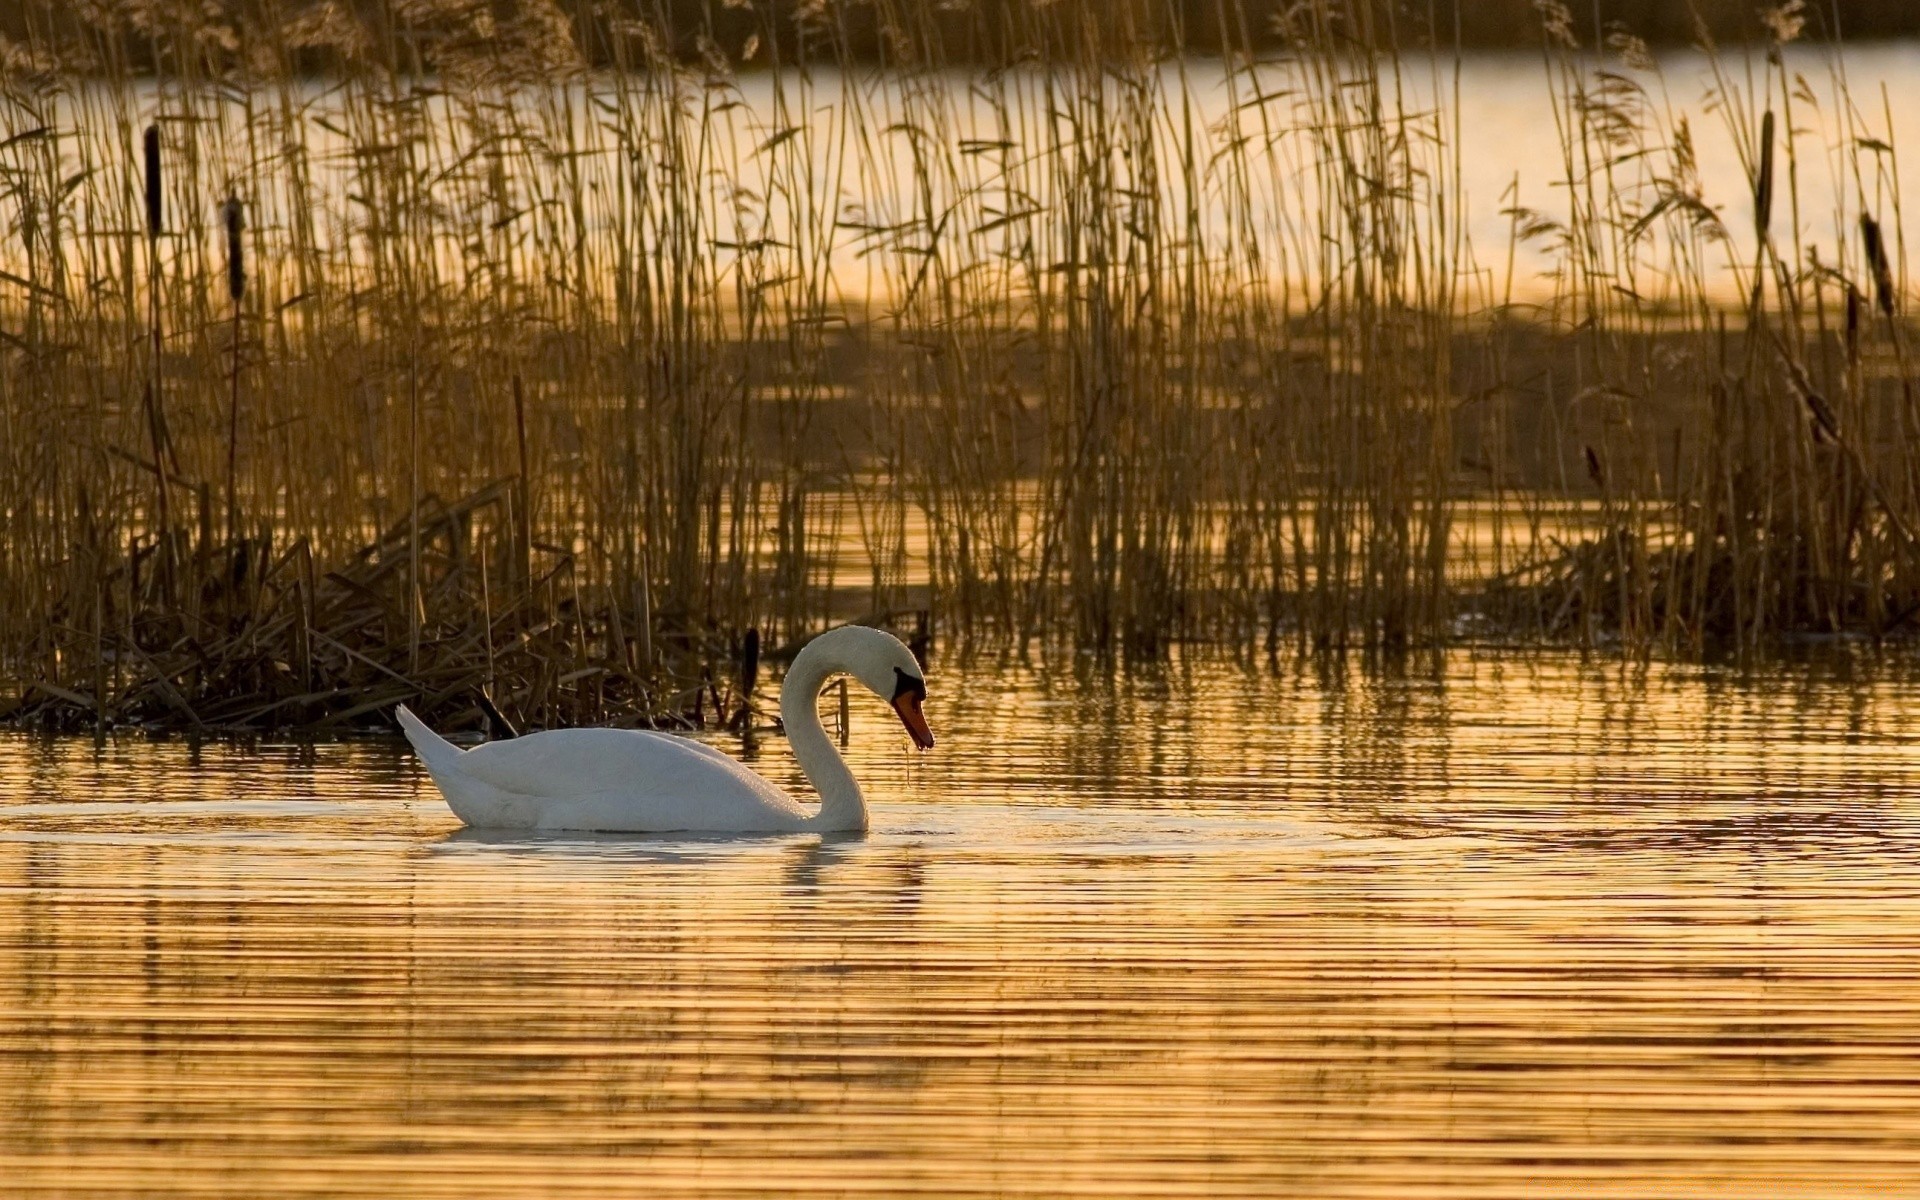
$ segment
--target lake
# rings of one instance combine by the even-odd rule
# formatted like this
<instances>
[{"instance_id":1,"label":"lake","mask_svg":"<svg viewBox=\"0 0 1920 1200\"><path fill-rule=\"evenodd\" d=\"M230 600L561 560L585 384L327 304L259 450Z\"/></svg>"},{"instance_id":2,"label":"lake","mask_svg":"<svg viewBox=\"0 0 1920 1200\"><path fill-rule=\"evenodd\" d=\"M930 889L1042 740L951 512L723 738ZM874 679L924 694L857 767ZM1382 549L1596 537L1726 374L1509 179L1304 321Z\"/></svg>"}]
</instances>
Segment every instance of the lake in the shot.
<instances>
[{"instance_id":1,"label":"lake","mask_svg":"<svg viewBox=\"0 0 1920 1200\"><path fill-rule=\"evenodd\" d=\"M1680 1196L1895 1195L1920 1177L1920 755L1911 672L1839 648L1757 672L1465 650L1403 670L1273 670L1199 658L1126 674L1081 661L934 660L928 709L941 745L917 756L877 702L855 702L850 756L874 807L872 833L851 839L492 838L461 832L400 742L314 745L0 739L0 1173L10 1197L416 1197L893 1195ZM766 737L755 766L797 786L783 740Z\"/></svg>"}]
</instances>

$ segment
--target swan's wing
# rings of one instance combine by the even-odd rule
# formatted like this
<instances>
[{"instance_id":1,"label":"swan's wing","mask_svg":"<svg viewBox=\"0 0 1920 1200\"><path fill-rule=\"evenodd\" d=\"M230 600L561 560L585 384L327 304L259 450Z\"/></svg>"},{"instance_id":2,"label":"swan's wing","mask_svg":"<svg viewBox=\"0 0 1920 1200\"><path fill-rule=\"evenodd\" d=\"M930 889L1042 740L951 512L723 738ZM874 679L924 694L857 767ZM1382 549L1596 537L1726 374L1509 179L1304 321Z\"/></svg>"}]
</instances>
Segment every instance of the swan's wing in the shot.
<instances>
[{"instance_id":1,"label":"swan's wing","mask_svg":"<svg viewBox=\"0 0 1920 1200\"><path fill-rule=\"evenodd\" d=\"M654 733L650 731L639 731L648 736L668 740L677 746L692 750L730 769L745 769L742 764L730 756L714 747L694 739L678 735Z\"/></svg>"},{"instance_id":2,"label":"swan's wing","mask_svg":"<svg viewBox=\"0 0 1920 1200\"><path fill-rule=\"evenodd\" d=\"M576 797L597 794L692 797L747 793L790 807L795 803L777 787L718 750L687 738L636 730L580 729L543 732L478 746L460 756L458 766L463 773L494 788L521 795Z\"/></svg>"}]
</instances>

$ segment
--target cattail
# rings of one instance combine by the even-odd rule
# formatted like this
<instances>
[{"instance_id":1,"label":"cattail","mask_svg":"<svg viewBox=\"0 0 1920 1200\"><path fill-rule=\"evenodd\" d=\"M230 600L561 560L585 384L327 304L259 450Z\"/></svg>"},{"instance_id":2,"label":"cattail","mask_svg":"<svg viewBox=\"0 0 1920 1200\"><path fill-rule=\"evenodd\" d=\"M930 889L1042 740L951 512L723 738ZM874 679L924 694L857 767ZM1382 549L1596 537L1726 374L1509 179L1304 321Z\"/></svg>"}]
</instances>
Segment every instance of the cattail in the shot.
<instances>
[{"instance_id":1,"label":"cattail","mask_svg":"<svg viewBox=\"0 0 1920 1200\"><path fill-rule=\"evenodd\" d=\"M230 197L222 206L228 245L228 278L229 292L233 305L226 491L227 503L227 533L230 541L238 536L237 464L238 414L241 386L241 363L242 303L246 280L242 240L243 208L237 198Z\"/></svg>"},{"instance_id":2,"label":"cattail","mask_svg":"<svg viewBox=\"0 0 1920 1200\"><path fill-rule=\"evenodd\" d=\"M1596 486L1602 488L1606 487L1606 475L1604 465L1599 455L1591 445L1584 445L1583 450L1586 467L1589 477Z\"/></svg>"},{"instance_id":3,"label":"cattail","mask_svg":"<svg viewBox=\"0 0 1920 1200\"><path fill-rule=\"evenodd\" d=\"M158 242L163 226L159 129L155 123L145 129L143 141L149 247L148 257L149 335L151 339L150 377L144 392L147 421L152 448L156 491L156 516L159 533L164 541L170 528L166 458L168 439L164 410L163 365L163 339ZM170 572L170 559L162 559L162 572Z\"/></svg>"},{"instance_id":4,"label":"cattail","mask_svg":"<svg viewBox=\"0 0 1920 1200\"><path fill-rule=\"evenodd\" d=\"M1820 445L1837 444L1839 440L1837 421L1826 401L1818 393L1808 392L1804 398L1810 413L1810 423L1814 441Z\"/></svg>"},{"instance_id":5,"label":"cattail","mask_svg":"<svg viewBox=\"0 0 1920 1200\"><path fill-rule=\"evenodd\" d=\"M1769 230L1774 188L1775 132L1775 113L1770 109L1764 113L1761 126L1761 142L1759 164L1754 189L1755 217L1757 236L1764 243Z\"/></svg>"},{"instance_id":6,"label":"cattail","mask_svg":"<svg viewBox=\"0 0 1920 1200\"><path fill-rule=\"evenodd\" d=\"M753 693L757 683L760 652L760 637L757 629L749 627L744 633L741 644L740 672L738 677L739 691L738 705L727 723L728 728L738 731L752 739Z\"/></svg>"},{"instance_id":7,"label":"cattail","mask_svg":"<svg viewBox=\"0 0 1920 1200\"><path fill-rule=\"evenodd\" d=\"M1840 429L1837 417L1827 400L1814 386L1804 367L1786 355L1783 347L1781 351L1790 384L1807 408L1815 441L1823 444L1840 442Z\"/></svg>"},{"instance_id":8,"label":"cattail","mask_svg":"<svg viewBox=\"0 0 1920 1200\"><path fill-rule=\"evenodd\" d=\"M151 238L158 238L163 230L163 213L160 138L158 125L148 125L144 135L144 150L146 187L145 191L148 233Z\"/></svg>"},{"instance_id":9,"label":"cattail","mask_svg":"<svg viewBox=\"0 0 1920 1200\"><path fill-rule=\"evenodd\" d=\"M757 683L760 654L760 637L757 628L749 628L745 632L742 645L740 687L743 704L750 702Z\"/></svg>"},{"instance_id":10,"label":"cattail","mask_svg":"<svg viewBox=\"0 0 1920 1200\"><path fill-rule=\"evenodd\" d=\"M242 234L244 227L243 206L237 198L229 198L222 206L227 236L229 295L237 305L245 295L246 275Z\"/></svg>"},{"instance_id":11,"label":"cattail","mask_svg":"<svg viewBox=\"0 0 1920 1200\"><path fill-rule=\"evenodd\" d=\"M1858 289L1849 280L1845 287L1845 341L1848 360L1850 364L1857 364L1859 360L1859 339L1862 297Z\"/></svg>"},{"instance_id":12,"label":"cattail","mask_svg":"<svg viewBox=\"0 0 1920 1200\"><path fill-rule=\"evenodd\" d=\"M1841 439L1837 417L1824 397L1810 386L1803 386L1798 389L1808 410L1815 441L1823 444L1836 443Z\"/></svg>"},{"instance_id":13,"label":"cattail","mask_svg":"<svg viewBox=\"0 0 1920 1200\"><path fill-rule=\"evenodd\" d=\"M1880 227L1870 215L1862 213L1861 224L1865 250L1873 275L1877 303L1882 312L1890 318L1894 312L1894 285Z\"/></svg>"}]
</instances>

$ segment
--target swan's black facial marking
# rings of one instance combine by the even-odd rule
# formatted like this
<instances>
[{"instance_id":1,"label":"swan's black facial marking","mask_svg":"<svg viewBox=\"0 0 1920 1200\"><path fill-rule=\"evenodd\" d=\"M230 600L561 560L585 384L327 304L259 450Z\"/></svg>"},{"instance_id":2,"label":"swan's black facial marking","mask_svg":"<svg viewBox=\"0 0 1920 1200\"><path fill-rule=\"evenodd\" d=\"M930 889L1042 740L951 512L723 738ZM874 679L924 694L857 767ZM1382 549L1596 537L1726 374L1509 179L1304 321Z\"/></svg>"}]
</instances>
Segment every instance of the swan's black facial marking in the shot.
<instances>
[{"instance_id":1,"label":"swan's black facial marking","mask_svg":"<svg viewBox=\"0 0 1920 1200\"><path fill-rule=\"evenodd\" d=\"M891 702L915 745L924 750L933 748L935 742L934 736L926 721L921 705L926 695L924 679L895 667L897 686Z\"/></svg>"},{"instance_id":2,"label":"swan's black facial marking","mask_svg":"<svg viewBox=\"0 0 1920 1200\"><path fill-rule=\"evenodd\" d=\"M890 701L897 703L901 697L910 693L923 702L928 694L924 679L908 674L904 669L895 667L896 687Z\"/></svg>"}]
</instances>

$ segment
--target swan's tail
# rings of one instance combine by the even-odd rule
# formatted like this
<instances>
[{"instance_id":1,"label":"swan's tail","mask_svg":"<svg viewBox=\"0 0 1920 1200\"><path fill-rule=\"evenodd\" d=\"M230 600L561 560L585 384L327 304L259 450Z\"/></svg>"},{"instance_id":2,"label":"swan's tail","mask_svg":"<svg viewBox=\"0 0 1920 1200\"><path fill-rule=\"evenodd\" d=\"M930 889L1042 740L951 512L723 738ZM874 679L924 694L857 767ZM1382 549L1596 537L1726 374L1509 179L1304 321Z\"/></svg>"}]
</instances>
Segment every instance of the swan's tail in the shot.
<instances>
[{"instance_id":1,"label":"swan's tail","mask_svg":"<svg viewBox=\"0 0 1920 1200\"><path fill-rule=\"evenodd\" d=\"M438 784L443 782L447 774L458 771L458 760L463 751L433 731L405 706L401 705L396 710L396 716L417 755Z\"/></svg>"}]
</instances>

